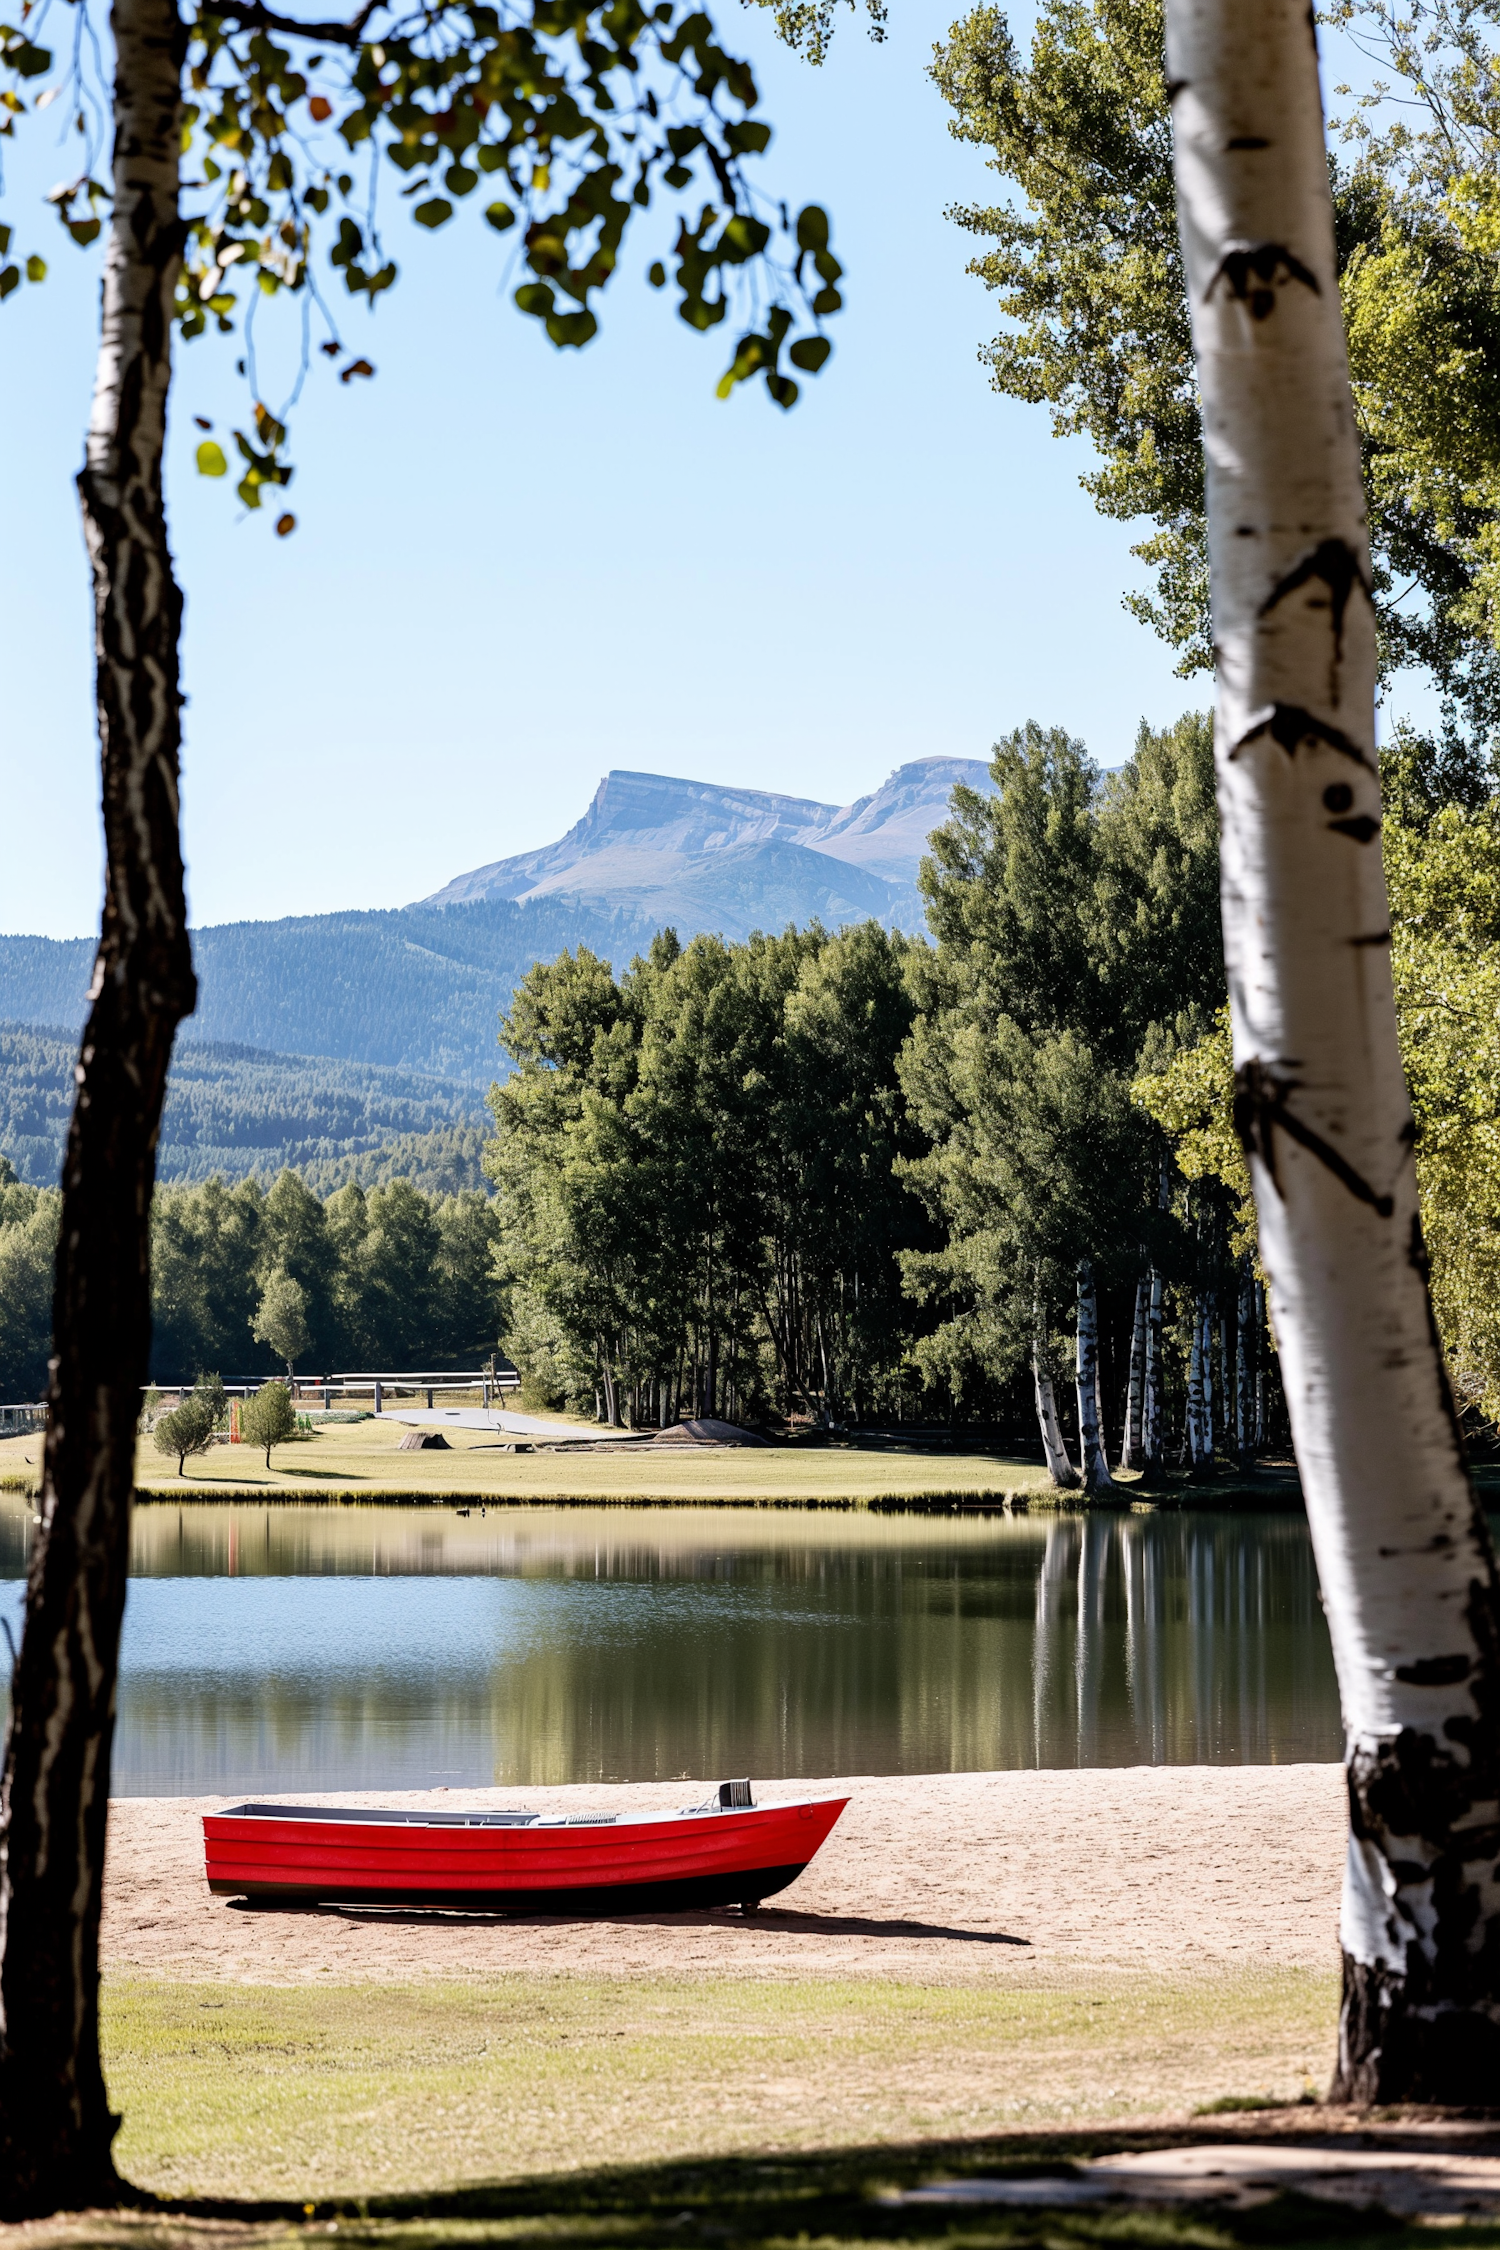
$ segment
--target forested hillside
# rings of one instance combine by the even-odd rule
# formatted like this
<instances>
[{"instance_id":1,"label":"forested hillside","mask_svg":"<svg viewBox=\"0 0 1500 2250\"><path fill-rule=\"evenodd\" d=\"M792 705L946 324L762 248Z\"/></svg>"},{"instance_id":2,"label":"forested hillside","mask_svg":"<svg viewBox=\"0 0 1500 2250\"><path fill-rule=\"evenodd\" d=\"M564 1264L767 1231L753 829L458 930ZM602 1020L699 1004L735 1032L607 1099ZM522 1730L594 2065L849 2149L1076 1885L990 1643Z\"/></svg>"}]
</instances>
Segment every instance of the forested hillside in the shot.
<instances>
[{"instance_id":1,"label":"forested hillside","mask_svg":"<svg viewBox=\"0 0 1500 2250\"><path fill-rule=\"evenodd\" d=\"M354 1179L368 1187L399 1176L441 1193L479 1186L483 1112L470 1085L409 1072L273 1053L244 1046L183 1041L174 1058L159 1155L159 1177L165 1182L258 1175L269 1180L287 1166L298 1168L317 1192L326 1194ZM0 1024L0 1146L21 1181L49 1187L57 1181L72 1096L76 1039L63 1031Z\"/></svg>"},{"instance_id":2,"label":"forested hillside","mask_svg":"<svg viewBox=\"0 0 1500 2250\"><path fill-rule=\"evenodd\" d=\"M222 925L193 933L200 1002L187 1030L198 1044L232 1043L289 1055L320 1056L465 1080L481 1092L504 1065L497 1042L497 1023L515 985L535 962L580 943L622 960L649 944L656 922L548 898L529 905L500 900L450 908L425 907ZM0 936L0 1021L74 1029L81 1026L95 942Z\"/></svg>"}]
</instances>

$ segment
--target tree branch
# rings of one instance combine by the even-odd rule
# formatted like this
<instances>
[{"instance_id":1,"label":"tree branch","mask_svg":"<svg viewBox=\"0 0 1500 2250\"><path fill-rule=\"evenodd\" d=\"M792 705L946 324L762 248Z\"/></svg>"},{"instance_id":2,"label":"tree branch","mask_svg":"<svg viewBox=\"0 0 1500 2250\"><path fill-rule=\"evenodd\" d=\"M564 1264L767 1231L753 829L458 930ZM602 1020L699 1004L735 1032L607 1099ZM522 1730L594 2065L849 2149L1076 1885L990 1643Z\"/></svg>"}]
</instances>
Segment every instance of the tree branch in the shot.
<instances>
[{"instance_id":1,"label":"tree branch","mask_svg":"<svg viewBox=\"0 0 1500 2250\"><path fill-rule=\"evenodd\" d=\"M350 22L308 21L291 18L261 4L259 0L245 0L245 4L209 7L202 12L218 21L234 23L243 29L258 29L304 38L322 44L334 44L352 48L360 45L366 26L386 0L370 0Z\"/></svg>"}]
</instances>

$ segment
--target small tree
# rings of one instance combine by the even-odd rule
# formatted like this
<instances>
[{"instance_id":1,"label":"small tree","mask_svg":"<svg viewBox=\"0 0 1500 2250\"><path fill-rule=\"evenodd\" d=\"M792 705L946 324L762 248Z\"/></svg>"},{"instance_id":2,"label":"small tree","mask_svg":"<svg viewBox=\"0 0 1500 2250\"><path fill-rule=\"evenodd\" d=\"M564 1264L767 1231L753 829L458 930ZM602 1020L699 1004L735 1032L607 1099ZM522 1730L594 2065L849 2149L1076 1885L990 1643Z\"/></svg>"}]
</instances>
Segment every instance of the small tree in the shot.
<instances>
[{"instance_id":1,"label":"small tree","mask_svg":"<svg viewBox=\"0 0 1500 2250\"><path fill-rule=\"evenodd\" d=\"M245 1404L241 1419L242 1434L246 1441L264 1450L267 1469L271 1468L271 1448L292 1438L297 1432L297 1418L289 1390L278 1378L267 1383Z\"/></svg>"},{"instance_id":2,"label":"small tree","mask_svg":"<svg viewBox=\"0 0 1500 2250\"><path fill-rule=\"evenodd\" d=\"M295 1361L310 1348L306 1297L301 1285L283 1268L277 1268L271 1275L250 1326L255 1339L268 1345L286 1364L288 1387L293 1379Z\"/></svg>"},{"instance_id":3,"label":"small tree","mask_svg":"<svg viewBox=\"0 0 1500 2250\"><path fill-rule=\"evenodd\" d=\"M179 1406L157 1418L153 1433L154 1441L159 1453L177 1459L177 1474L183 1476L186 1457L206 1452L212 1440L214 1422L205 1403L195 1392L184 1399Z\"/></svg>"}]
</instances>

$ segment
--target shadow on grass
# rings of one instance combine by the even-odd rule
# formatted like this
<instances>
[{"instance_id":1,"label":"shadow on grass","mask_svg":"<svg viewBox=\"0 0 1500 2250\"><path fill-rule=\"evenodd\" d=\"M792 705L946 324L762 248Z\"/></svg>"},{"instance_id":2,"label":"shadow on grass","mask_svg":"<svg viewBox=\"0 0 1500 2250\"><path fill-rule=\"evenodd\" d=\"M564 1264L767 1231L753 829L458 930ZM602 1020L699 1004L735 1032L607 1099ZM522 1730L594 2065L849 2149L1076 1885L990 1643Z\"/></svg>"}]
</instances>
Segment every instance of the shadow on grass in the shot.
<instances>
[{"instance_id":1,"label":"shadow on grass","mask_svg":"<svg viewBox=\"0 0 1500 2250\"><path fill-rule=\"evenodd\" d=\"M1248 2207L1182 2202L1166 2206L1121 2201L1077 2207L909 2204L898 2193L937 2178L1065 2179L1083 2158L1231 2140L1348 2148L1352 2135L1297 2118L1271 2131L1182 2129L1023 2134L769 2156L743 2155L574 2171L518 2182L482 2183L444 2192L299 2204L160 2200L142 2195L133 2207L159 2244L173 2241L171 2219L263 2231L280 2225L391 2250L441 2243L503 2243L506 2250L554 2250L574 2242L593 2250L642 2250L643 2245L729 2242L778 2250L788 2245L947 2244L1058 2250L1112 2241L1158 2250L1215 2250L1215 2246L1375 2245L1431 2248L1432 2228L1373 2210L1282 2191ZM1500 2154L1500 2124L1490 2121L1444 2129L1444 2148ZM1500 2220L1478 2219L1443 2230L1476 2250L1500 2250ZM1433 2147L1432 2138L1388 2125L1352 2137L1355 2145Z\"/></svg>"}]
</instances>

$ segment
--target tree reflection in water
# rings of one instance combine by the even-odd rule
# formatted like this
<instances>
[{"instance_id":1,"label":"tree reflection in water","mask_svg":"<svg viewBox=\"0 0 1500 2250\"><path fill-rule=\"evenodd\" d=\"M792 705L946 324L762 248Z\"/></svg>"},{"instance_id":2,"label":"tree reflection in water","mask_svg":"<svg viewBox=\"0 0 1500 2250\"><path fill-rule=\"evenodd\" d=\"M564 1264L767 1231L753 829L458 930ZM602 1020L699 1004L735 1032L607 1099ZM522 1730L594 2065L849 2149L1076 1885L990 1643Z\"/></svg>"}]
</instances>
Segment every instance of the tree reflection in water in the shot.
<instances>
[{"instance_id":1,"label":"tree reflection in water","mask_svg":"<svg viewBox=\"0 0 1500 2250\"><path fill-rule=\"evenodd\" d=\"M1342 1751L1336 1691L1305 1524L1293 1515L1118 1514L942 1519L812 1511L533 1509L462 1519L443 1511L190 1505L139 1511L122 1669L116 1787L128 1793L569 1781L749 1772L766 1778L1097 1764L1333 1760ZM30 1511L0 1503L0 1604L17 1615Z\"/></svg>"}]
</instances>

